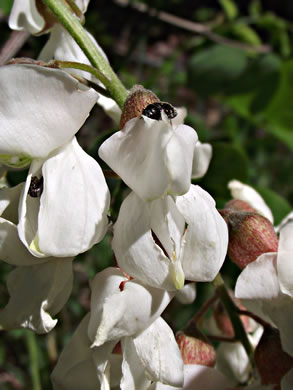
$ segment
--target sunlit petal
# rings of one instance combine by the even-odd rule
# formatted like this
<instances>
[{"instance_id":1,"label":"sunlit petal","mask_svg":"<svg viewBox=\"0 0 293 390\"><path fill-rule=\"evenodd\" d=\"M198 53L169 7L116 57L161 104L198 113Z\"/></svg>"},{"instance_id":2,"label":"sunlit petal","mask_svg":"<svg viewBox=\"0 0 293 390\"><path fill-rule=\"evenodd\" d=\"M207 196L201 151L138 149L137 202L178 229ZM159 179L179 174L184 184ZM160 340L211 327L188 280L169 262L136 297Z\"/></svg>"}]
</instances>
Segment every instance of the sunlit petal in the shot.
<instances>
[{"instance_id":1,"label":"sunlit petal","mask_svg":"<svg viewBox=\"0 0 293 390\"><path fill-rule=\"evenodd\" d=\"M183 360L173 333L171 329L165 321L160 317L147 328L132 340L138 356L141 362L144 367L148 377L154 381L179 387L183 385L184 376L183 373Z\"/></svg>"},{"instance_id":2,"label":"sunlit petal","mask_svg":"<svg viewBox=\"0 0 293 390\"><path fill-rule=\"evenodd\" d=\"M191 185L189 192L186 195L176 198L176 205L181 213L185 218L187 225L184 239L185 243L183 248L182 263L186 279L194 281L209 281L213 280L223 264L226 254L228 242L228 230L225 222L218 212L215 206L215 202L209 194L198 186Z\"/></svg>"},{"instance_id":3,"label":"sunlit petal","mask_svg":"<svg viewBox=\"0 0 293 390\"><path fill-rule=\"evenodd\" d=\"M101 345L107 341L114 340L118 341L125 336L131 336L136 334L147 327L151 322L159 316L174 296L163 290L145 287L133 280L128 281L119 270L112 268L108 268L97 274L91 285L92 290L91 305L91 316L89 326L89 336L95 346Z\"/></svg>"},{"instance_id":4,"label":"sunlit petal","mask_svg":"<svg viewBox=\"0 0 293 390\"><path fill-rule=\"evenodd\" d=\"M194 146L197 140L197 134L192 128L182 125L173 130L168 120L163 120L157 121L146 117L130 119L123 130L116 133L104 142L99 149L99 155L125 182L129 187L143 199L148 200L153 200L162 196L167 193L178 194L182 194L188 191L190 184L191 170Z\"/></svg>"},{"instance_id":5,"label":"sunlit petal","mask_svg":"<svg viewBox=\"0 0 293 390\"><path fill-rule=\"evenodd\" d=\"M77 80L60 70L31 65L8 65L0 68L0 104L1 108L0 117L2 128L0 139L0 160L2 155L21 156L27 156L35 158L45 158L53 150L69 141L84 123L97 99L97 94L93 89L89 89L81 84Z\"/></svg>"}]
</instances>

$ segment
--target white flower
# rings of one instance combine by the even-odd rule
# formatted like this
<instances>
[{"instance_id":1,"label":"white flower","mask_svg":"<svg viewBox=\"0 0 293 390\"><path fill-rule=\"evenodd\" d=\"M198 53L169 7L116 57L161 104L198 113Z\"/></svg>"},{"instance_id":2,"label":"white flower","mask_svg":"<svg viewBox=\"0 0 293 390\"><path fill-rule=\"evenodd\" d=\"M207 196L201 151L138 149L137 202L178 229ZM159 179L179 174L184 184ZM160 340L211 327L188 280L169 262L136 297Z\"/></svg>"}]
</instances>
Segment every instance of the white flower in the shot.
<instances>
[{"instance_id":1,"label":"white flower","mask_svg":"<svg viewBox=\"0 0 293 390\"><path fill-rule=\"evenodd\" d=\"M136 278L147 285L170 290L181 289L184 284L184 279L195 281L212 281L219 271L224 261L226 253L228 240L227 226L215 207L215 203L211 196L198 186L191 185L189 192L183 196L173 198L168 196L154 202L144 202L133 192L124 200L116 223L114 227L114 237L112 243L116 258L120 267L131 276Z\"/></svg>"},{"instance_id":2,"label":"white flower","mask_svg":"<svg viewBox=\"0 0 293 390\"><path fill-rule=\"evenodd\" d=\"M183 386L183 363L178 346L171 330L160 315L170 301L173 295L165 291L152 288L147 288L134 280L129 280L117 269L109 268L97 274L92 283L91 312L82 322L70 342L65 348L61 355L58 363L53 372L52 377L55 390L61 389L76 390L82 388L86 390L96 389L99 381L103 390L109 389L111 384L121 378L120 385L120 390L146 390L152 381L160 381L176 387ZM122 352L121 370L117 370L117 359L114 363L113 347L120 341L121 342Z\"/></svg>"},{"instance_id":3,"label":"white flower","mask_svg":"<svg viewBox=\"0 0 293 390\"><path fill-rule=\"evenodd\" d=\"M73 258L56 259L51 257L44 259L37 258L30 254L19 239L16 225L18 220L17 211L20 194L23 188L23 183L13 188L4 188L0 190L0 259L12 265L18 266L9 274L7 282L10 298L8 303L0 312L0 328L7 329L17 328L21 327L28 328L38 333L48 333L58 322L51 317L58 313L66 302L71 292L73 279L72 264Z\"/></svg>"},{"instance_id":4,"label":"white flower","mask_svg":"<svg viewBox=\"0 0 293 390\"><path fill-rule=\"evenodd\" d=\"M14 30L23 31L27 31L33 34L37 34L43 32L46 25L46 21L44 18L43 12L46 6L43 5L41 1L37 0L14 0L12 9L9 18L9 27ZM78 6L82 13L85 13L89 2L89 0L75 0L77 6Z\"/></svg>"},{"instance_id":5,"label":"white flower","mask_svg":"<svg viewBox=\"0 0 293 390\"><path fill-rule=\"evenodd\" d=\"M33 255L40 257L49 256L65 257L73 256L85 251L103 238L108 223L107 218L110 196L102 171L97 162L85 153L78 144L74 136L86 119L97 98L96 92L83 86L76 80L63 71L31 65L8 65L0 68L0 87L1 91L0 102L1 108L0 159L4 164L19 167L32 161L27 179L20 200L18 230L20 238ZM33 176L43 177L43 194L39 197L31 197L28 192Z\"/></svg>"},{"instance_id":6,"label":"white flower","mask_svg":"<svg viewBox=\"0 0 293 390\"><path fill-rule=\"evenodd\" d=\"M160 383L155 383L150 386L148 390L193 390L197 389L212 390L226 390L232 385L228 378L224 377L217 369L205 366L188 364L190 365L184 365L184 384L182 388L174 387Z\"/></svg>"},{"instance_id":7,"label":"white flower","mask_svg":"<svg viewBox=\"0 0 293 390\"><path fill-rule=\"evenodd\" d=\"M273 325L279 328L283 350L293 356L293 339L292 335L293 319L293 269L292 265L293 251L292 241L293 235L293 222L286 224L281 230L280 235L278 253L267 253L260 256L256 261L249 264L242 272L237 280L235 293L237 297L241 298L245 306Z\"/></svg>"},{"instance_id":8,"label":"white flower","mask_svg":"<svg viewBox=\"0 0 293 390\"><path fill-rule=\"evenodd\" d=\"M272 212L259 193L250 186L243 183L237 180L233 180L228 183L228 188L230 189L233 199L238 199L244 201L254 208L257 212L265 217L273 223L273 217Z\"/></svg>"},{"instance_id":9,"label":"white flower","mask_svg":"<svg viewBox=\"0 0 293 390\"><path fill-rule=\"evenodd\" d=\"M160 198L166 194L181 195L189 191L192 167L193 152L197 138L196 132L189 126L183 125L173 128L167 117L163 113L163 119L158 121L144 116L141 118L134 118L128 121L123 129L110 137L100 146L99 155L122 179L138 196L145 200L152 200Z\"/></svg>"}]
</instances>

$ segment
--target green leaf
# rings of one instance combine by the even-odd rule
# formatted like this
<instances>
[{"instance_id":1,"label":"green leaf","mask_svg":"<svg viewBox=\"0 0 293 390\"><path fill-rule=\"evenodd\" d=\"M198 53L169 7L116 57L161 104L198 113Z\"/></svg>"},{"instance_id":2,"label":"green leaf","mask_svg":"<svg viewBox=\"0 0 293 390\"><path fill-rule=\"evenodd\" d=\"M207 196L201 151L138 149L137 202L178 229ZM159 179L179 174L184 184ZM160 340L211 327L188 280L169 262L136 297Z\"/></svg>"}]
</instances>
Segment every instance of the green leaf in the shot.
<instances>
[{"instance_id":1,"label":"green leaf","mask_svg":"<svg viewBox=\"0 0 293 390\"><path fill-rule=\"evenodd\" d=\"M261 15L262 11L262 6L260 0L253 0L249 2L248 6L249 10L249 14L253 17L259 17Z\"/></svg>"},{"instance_id":2,"label":"green leaf","mask_svg":"<svg viewBox=\"0 0 293 390\"><path fill-rule=\"evenodd\" d=\"M233 33L238 39L254 46L258 46L262 43L260 38L256 31L252 28L246 24L242 23L238 23L233 26L232 31Z\"/></svg>"},{"instance_id":3,"label":"green leaf","mask_svg":"<svg viewBox=\"0 0 293 390\"><path fill-rule=\"evenodd\" d=\"M216 198L223 198L228 200L230 197L230 193L227 187L228 181L235 179L245 182L248 176L248 160L245 154L235 146L223 143L215 143L213 146L213 156L207 173L199 184Z\"/></svg>"},{"instance_id":4,"label":"green leaf","mask_svg":"<svg viewBox=\"0 0 293 390\"><path fill-rule=\"evenodd\" d=\"M0 9L5 15L9 15L10 12L12 7L13 1L14 0L0 0Z\"/></svg>"},{"instance_id":5,"label":"green leaf","mask_svg":"<svg viewBox=\"0 0 293 390\"><path fill-rule=\"evenodd\" d=\"M274 97L275 93L279 86L281 63L279 57L273 54L267 54L253 60L246 69L226 92L228 96L224 100L237 112L241 115L255 121L264 116L264 112Z\"/></svg>"},{"instance_id":6,"label":"green leaf","mask_svg":"<svg viewBox=\"0 0 293 390\"><path fill-rule=\"evenodd\" d=\"M238 15L238 8L234 1L232 0L219 0L219 2L221 5L226 15L229 20L234 20Z\"/></svg>"},{"instance_id":7,"label":"green leaf","mask_svg":"<svg viewBox=\"0 0 293 390\"><path fill-rule=\"evenodd\" d=\"M199 95L206 97L205 96L222 93L240 76L245 69L248 61L245 52L239 49L220 45L214 45L204 50L202 50L193 55L189 63L188 70L188 79L189 83Z\"/></svg>"},{"instance_id":8,"label":"green leaf","mask_svg":"<svg viewBox=\"0 0 293 390\"><path fill-rule=\"evenodd\" d=\"M267 129L273 134L288 145L293 150L293 112L292 107L293 95L293 91L292 87L293 83L293 60L282 63L281 73L281 77L278 89L274 97L266 111L266 117L268 124Z\"/></svg>"},{"instance_id":9,"label":"green leaf","mask_svg":"<svg viewBox=\"0 0 293 390\"><path fill-rule=\"evenodd\" d=\"M261 187L256 187L255 189L259 192L272 211L274 218L274 224L277 225L281 222L284 217L291 211L292 211L292 207L288 201L278 194L272 190L267 188Z\"/></svg>"}]
</instances>

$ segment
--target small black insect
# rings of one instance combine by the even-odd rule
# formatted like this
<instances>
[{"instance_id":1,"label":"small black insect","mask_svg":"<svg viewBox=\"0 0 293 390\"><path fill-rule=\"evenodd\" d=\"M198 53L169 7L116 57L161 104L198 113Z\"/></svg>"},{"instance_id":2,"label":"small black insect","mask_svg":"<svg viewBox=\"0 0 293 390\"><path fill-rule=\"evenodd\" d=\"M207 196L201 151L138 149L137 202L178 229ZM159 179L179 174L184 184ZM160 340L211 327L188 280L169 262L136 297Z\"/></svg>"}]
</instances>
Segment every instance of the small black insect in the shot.
<instances>
[{"instance_id":1,"label":"small black insect","mask_svg":"<svg viewBox=\"0 0 293 390\"><path fill-rule=\"evenodd\" d=\"M170 104L166 102L161 102L161 106L163 110L167 116L170 120L176 117L177 116L177 112L175 108Z\"/></svg>"},{"instance_id":2,"label":"small black insect","mask_svg":"<svg viewBox=\"0 0 293 390\"><path fill-rule=\"evenodd\" d=\"M31 179L30 188L29 186L28 194L32 197L37 198L35 197L40 197L43 191L43 177L38 178L37 176L33 176Z\"/></svg>"},{"instance_id":3,"label":"small black insect","mask_svg":"<svg viewBox=\"0 0 293 390\"><path fill-rule=\"evenodd\" d=\"M170 104L166 102L156 102L150 104L142 111L142 115L146 116L151 119L158 120L162 120L161 110L162 112L162 109L170 120L177 116L177 112L174 107Z\"/></svg>"},{"instance_id":4,"label":"small black insect","mask_svg":"<svg viewBox=\"0 0 293 390\"><path fill-rule=\"evenodd\" d=\"M142 115L146 116L151 119L157 120L161 120L162 119L161 112L162 109L161 104L160 102L150 103L142 112Z\"/></svg>"}]
</instances>

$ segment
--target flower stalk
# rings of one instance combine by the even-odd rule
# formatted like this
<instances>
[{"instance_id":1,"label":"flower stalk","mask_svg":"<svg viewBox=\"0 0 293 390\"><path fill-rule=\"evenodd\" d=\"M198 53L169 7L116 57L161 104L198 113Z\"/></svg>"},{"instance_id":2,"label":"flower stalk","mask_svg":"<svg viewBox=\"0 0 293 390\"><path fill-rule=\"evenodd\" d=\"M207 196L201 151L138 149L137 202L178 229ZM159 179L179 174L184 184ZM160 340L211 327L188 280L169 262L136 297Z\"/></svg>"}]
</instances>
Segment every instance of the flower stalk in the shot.
<instances>
[{"instance_id":1,"label":"flower stalk","mask_svg":"<svg viewBox=\"0 0 293 390\"><path fill-rule=\"evenodd\" d=\"M239 316L239 311L237 307L230 296L227 290L223 280L219 272L213 282L213 283L220 300L227 312L231 321L234 331L235 336L235 340L239 340L242 344L247 354L252 366L254 366L253 355L253 349L250 342L248 338L242 322Z\"/></svg>"},{"instance_id":2,"label":"flower stalk","mask_svg":"<svg viewBox=\"0 0 293 390\"><path fill-rule=\"evenodd\" d=\"M29 355L30 364L31 376L32 386L32 390L41 390L40 368L39 365L38 347L36 339L36 335L32 332L30 331L26 331L25 333L25 337L28 351Z\"/></svg>"},{"instance_id":3,"label":"flower stalk","mask_svg":"<svg viewBox=\"0 0 293 390\"><path fill-rule=\"evenodd\" d=\"M107 61L91 39L87 32L83 27L78 18L72 11L69 5L61 0L43 0L43 1L55 15L59 21L73 38L85 54L91 63L104 77L104 85L109 92L111 96L122 109L127 94L127 91Z\"/></svg>"}]
</instances>

